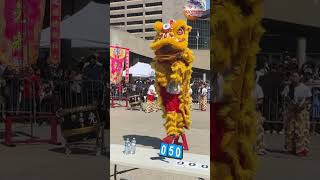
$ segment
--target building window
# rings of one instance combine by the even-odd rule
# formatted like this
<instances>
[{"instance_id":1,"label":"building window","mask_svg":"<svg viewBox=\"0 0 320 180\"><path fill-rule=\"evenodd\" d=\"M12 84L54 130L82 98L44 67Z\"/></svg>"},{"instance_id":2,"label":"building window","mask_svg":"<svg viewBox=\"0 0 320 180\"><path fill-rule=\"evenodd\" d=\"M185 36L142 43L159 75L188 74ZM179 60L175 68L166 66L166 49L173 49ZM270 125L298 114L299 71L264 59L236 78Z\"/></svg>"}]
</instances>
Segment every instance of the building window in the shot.
<instances>
[{"instance_id":1,"label":"building window","mask_svg":"<svg viewBox=\"0 0 320 180\"><path fill-rule=\"evenodd\" d=\"M134 25L139 24L143 24L143 21L130 21L126 23L128 24L126 25Z\"/></svg>"},{"instance_id":2,"label":"building window","mask_svg":"<svg viewBox=\"0 0 320 180\"><path fill-rule=\"evenodd\" d=\"M110 10L122 10L126 8L123 6L119 6L117 7L110 7Z\"/></svg>"},{"instance_id":3,"label":"building window","mask_svg":"<svg viewBox=\"0 0 320 180\"><path fill-rule=\"evenodd\" d=\"M194 21L188 21L188 25L192 26L192 30L189 34L189 47L192 49L197 49L195 48L202 49L209 49L210 35L210 25L209 20L199 20L201 19Z\"/></svg>"},{"instance_id":4,"label":"building window","mask_svg":"<svg viewBox=\"0 0 320 180\"><path fill-rule=\"evenodd\" d=\"M143 15L142 11L141 13L131 13L127 14L127 17L139 16L143 16Z\"/></svg>"},{"instance_id":5,"label":"building window","mask_svg":"<svg viewBox=\"0 0 320 180\"><path fill-rule=\"evenodd\" d=\"M154 32L154 29L152 28L147 28L146 27L145 32Z\"/></svg>"},{"instance_id":6,"label":"building window","mask_svg":"<svg viewBox=\"0 0 320 180\"><path fill-rule=\"evenodd\" d=\"M154 37L152 36L148 36L150 37L145 37L146 40L154 40Z\"/></svg>"},{"instance_id":7,"label":"building window","mask_svg":"<svg viewBox=\"0 0 320 180\"><path fill-rule=\"evenodd\" d=\"M162 6L162 2L157 2L153 3L146 3L146 7L158 6Z\"/></svg>"},{"instance_id":8,"label":"building window","mask_svg":"<svg viewBox=\"0 0 320 180\"><path fill-rule=\"evenodd\" d=\"M145 23L154 23L158 21L162 22L162 19L152 19L150 20L145 20Z\"/></svg>"},{"instance_id":9,"label":"building window","mask_svg":"<svg viewBox=\"0 0 320 180\"><path fill-rule=\"evenodd\" d=\"M118 14L116 15L110 15L110 18L122 18L126 16L123 14Z\"/></svg>"},{"instance_id":10,"label":"building window","mask_svg":"<svg viewBox=\"0 0 320 180\"><path fill-rule=\"evenodd\" d=\"M151 15L162 14L162 13L161 9L160 11L154 11L146 12L146 15Z\"/></svg>"},{"instance_id":11,"label":"building window","mask_svg":"<svg viewBox=\"0 0 320 180\"><path fill-rule=\"evenodd\" d=\"M139 8L142 8L143 6L143 4L137 4L133 5L129 5L128 4L127 9Z\"/></svg>"},{"instance_id":12,"label":"building window","mask_svg":"<svg viewBox=\"0 0 320 180\"><path fill-rule=\"evenodd\" d=\"M126 30L130 33L136 33L143 32L143 30L141 29L133 29L131 30Z\"/></svg>"},{"instance_id":13,"label":"building window","mask_svg":"<svg viewBox=\"0 0 320 180\"><path fill-rule=\"evenodd\" d=\"M118 26L125 25L125 23L123 22L118 22L116 23L110 23L111 26Z\"/></svg>"}]
</instances>

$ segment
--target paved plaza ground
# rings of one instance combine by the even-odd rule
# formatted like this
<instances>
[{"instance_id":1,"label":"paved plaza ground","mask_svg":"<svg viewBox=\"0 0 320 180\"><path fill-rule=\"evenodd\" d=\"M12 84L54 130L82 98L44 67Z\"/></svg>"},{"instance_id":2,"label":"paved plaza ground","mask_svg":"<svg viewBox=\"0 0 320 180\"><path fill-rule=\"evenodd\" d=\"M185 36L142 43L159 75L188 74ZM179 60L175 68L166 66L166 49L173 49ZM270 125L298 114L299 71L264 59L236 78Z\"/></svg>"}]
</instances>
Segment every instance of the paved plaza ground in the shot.
<instances>
[{"instance_id":1,"label":"paved plaza ground","mask_svg":"<svg viewBox=\"0 0 320 180\"><path fill-rule=\"evenodd\" d=\"M86 152L80 152L68 156L63 153L63 146L59 146L46 144L28 145L18 145L15 147L6 147L0 143L0 180L89 180L102 180L113 179L113 165L109 171L107 166L109 162L108 157L91 155ZM310 156L302 158L291 155L283 151L283 135L275 134L266 134L266 144L270 153L264 156L260 156L259 166L256 179L261 180L316 180L320 179L320 172L319 168L320 158L320 136L313 136L312 139ZM139 111L130 111L123 108L115 108L111 110L111 136L110 143L119 144L123 144L123 138L130 137L136 137L138 146L149 148L159 148L160 141L165 135L163 124L161 117L161 112L147 114ZM208 119L210 111L202 112L196 110L192 112L193 123L191 130L186 133L190 144L190 153L209 155L209 123ZM194 178L172 174L164 174L160 172L141 169L133 169L133 167L127 167L121 166L118 170L123 172L118 175L119 179L124 178L130 180L142 180L147 179L158 180L194 180ZM36 134L43 136L49 131L48 126L44 125L36 129ZM3 141L3 130L4 126L0 122L0 141ZM19 125L15 127L20 131L27 131L26 126ZM63 143L63 138L59 135L59 140ZM106 132L106 139L108 140L107 136L108 132Z\"/></svg>"},{"instance_id":2,"label":"paved plaza ground","mask_svg":"<svg viewBox=\"0 0 320 180\"><path fill-rule=\"evenodd\" d=\"M259 180L316 180L320 179L320 136L313 136L311 139L311 151L309 157L299 157L286 153L288 152L283 151L284 137L283 135L273 134L267 134L265 139L267 147L270 152L266 156L261 156L258 170L256 179Z\"/></svg>"},{"instance_id":3,"label":"paved plaza ground","mask_svg":"<svg viewBox=\"0 0 320 180\"><path fill-rule=\"evenodd\" d=\"M288 180L318 180L320 177L319 165L320 161L320 136L313 136L311 140L311 149L310 156L302 158L294 156L283 151L283 135L275 134L266 134L265 142L269 151L267 155L260 157L258 170L256 178L258 180ZM160 140L165 136L163 126L162 127L163 121L161 118L161 112L146 114L139 111L129 111L123 108L116 108L111 110L111 143L118 144L123 144L123 137L136 137L139 146L153 148L159 148ZM188 136L191 148L190 153L209 155L209 143L209 122L205 119L209 116L209 112L202 112L197 110L192 112L193 125L190 131L188 131ZM160 172L152 171L141 169L135 169L131 167L120 167L119 170L124 172L118 176L125 179L132 180L148 179L171 180L177 180L184 179L191 180L195 178L170 174L164 174ZM113 172L113 168L111 165L111 176Z\"/></svg>"},{"instance_id":4,"label":"paved plaza ground","mask_svg":"<svg viewBox=\"0 0 320 180\"><path fill-rule=\"evenodd\" d=\"M0 180L76 180L104 180L108 179L107 162L107 156L96 156L89 151L85 150L80 151L76 149L74 154L68 156L64 154L64 146L60 146L47 144L43 144L25 145L21 144L14 147L8 147L0 144ZM48 126L44 125L35 129L35 135L43 137L50 132ZM23 132L27 132L29 124L24 125L20 124L16 126L18 131ZM0 141L3 141L3 124L0 122ZM59 141L63 143L65 142L59 133ZM18 139L24 136L20 133L17 134Z\"/></svg>"},{"instance_id":5,"label":"paved plaza ground","mask_svg":"<svg viewBox=\"0 0 320 180\"><path fill-rule=\"evenodd\" d=\"M111 119L110 128L111 126L110 142L113 144L123 144L124 140L128 137L131 139L135 137L137 141L137 146L158 149L162 138L166 137L165 129L163 125L165 121L161 117L162 113L161 111L149 113L145 113L142 111L132 110L128 110L125 108L113 108L110 113ZM210 112L205 110L205 112L197 110L197 106L195 105L195 109L192 113L191 118L193 122L191 126L191 130L186 131L187 137L190 148L189 153L206 155L210 156ZM137 169L120 174L119 173L118 177L130 180L140 180L144 179L161 180L193 180L197 178L164 173L142 169ZM131 167L125 167L119 166L120 171L133 169ZM111 176L113 173L113 166L111 166Z\"/></svg>"}]
</instances>

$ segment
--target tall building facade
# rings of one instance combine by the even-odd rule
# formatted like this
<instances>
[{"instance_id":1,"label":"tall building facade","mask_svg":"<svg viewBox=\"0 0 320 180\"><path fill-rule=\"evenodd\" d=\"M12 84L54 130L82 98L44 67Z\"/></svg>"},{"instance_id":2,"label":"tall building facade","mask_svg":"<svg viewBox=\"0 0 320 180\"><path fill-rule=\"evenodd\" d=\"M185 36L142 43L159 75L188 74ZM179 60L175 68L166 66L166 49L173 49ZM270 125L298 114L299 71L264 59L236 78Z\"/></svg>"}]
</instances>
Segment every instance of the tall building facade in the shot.
<instances>
[{"instance_id":1,"label":"tall building facade","mask_svg":"<svg viewBox=\"0 0 320 180\"><path fill-rule=\"evenodd\" d=\"M111 0L110 5L110 25L128 32L133 34L146 40L154 40L155 32L153 28L153 24L157 21L167 22L170 19L182 19L186 20L183 14L183 7L187 1L185 0ZM209 49L209 39L210 35L209 16L210 18L209 9L204 13L203 17L196 21L188 22L193 28L189 38L189 47L193 49Z\"/></svg>"},{"instance_id":2,"label":"tall building facade","mask_svg":"<svg viewBox=\"0 0 320 180\"><path fill-rule=\"evenodd\" d=\"M161 21L165 22L171 19L185 19L183 12L183 7L186 1L187 0L110 0L110 25L114 27L119 28L133 34L146 40L153 40L155 33L153 29L153 24L157 21Z\"/></svg>"}]
</instances>

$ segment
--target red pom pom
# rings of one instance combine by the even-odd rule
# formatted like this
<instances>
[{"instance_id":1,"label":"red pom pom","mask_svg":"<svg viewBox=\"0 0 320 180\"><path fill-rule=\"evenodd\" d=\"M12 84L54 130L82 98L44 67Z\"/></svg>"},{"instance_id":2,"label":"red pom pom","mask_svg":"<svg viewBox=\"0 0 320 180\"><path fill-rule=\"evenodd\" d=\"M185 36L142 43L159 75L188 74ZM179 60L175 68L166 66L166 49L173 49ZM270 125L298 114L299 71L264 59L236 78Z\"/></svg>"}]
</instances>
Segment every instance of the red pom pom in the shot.
<instances>
[{"instance_id":1,"label":"red pom pom","mask_svg":"<svg viewBox=\"0 0 320 180\"><path fill-rule=\"evenodd\" d=\"M170 23L171 25L176 21L174 19L170 19L169 21L169 25Z\"/></svg>"}]
</instances>

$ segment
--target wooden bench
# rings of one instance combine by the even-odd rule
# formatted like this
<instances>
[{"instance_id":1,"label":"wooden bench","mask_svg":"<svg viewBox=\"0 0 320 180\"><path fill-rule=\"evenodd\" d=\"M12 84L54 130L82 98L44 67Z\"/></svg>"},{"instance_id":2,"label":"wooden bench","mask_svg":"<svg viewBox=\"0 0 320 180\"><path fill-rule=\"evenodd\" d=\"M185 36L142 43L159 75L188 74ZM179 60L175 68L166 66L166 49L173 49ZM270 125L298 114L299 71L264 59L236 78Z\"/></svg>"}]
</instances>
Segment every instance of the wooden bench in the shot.
<instances>
[{"instance_id":1,"label":"wooden bench","mask_svg":"<svg viewBox=\"0 0 320 180\"><path fill-rule=\"evenodd\" d=\"M159 157L159 151L161 150L140 147L136 147L136 153L127 155L126 156L123 152L124 145L110 144L110 163L114 165L114 179L117 180L117 165L127 166L129 167L160 171L166 173L170 173L200 178L210 179L210 156L206 155L193 154L184 152L182 160L166 158Z\"/></svg>"}]
</instances>

